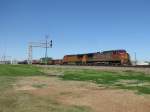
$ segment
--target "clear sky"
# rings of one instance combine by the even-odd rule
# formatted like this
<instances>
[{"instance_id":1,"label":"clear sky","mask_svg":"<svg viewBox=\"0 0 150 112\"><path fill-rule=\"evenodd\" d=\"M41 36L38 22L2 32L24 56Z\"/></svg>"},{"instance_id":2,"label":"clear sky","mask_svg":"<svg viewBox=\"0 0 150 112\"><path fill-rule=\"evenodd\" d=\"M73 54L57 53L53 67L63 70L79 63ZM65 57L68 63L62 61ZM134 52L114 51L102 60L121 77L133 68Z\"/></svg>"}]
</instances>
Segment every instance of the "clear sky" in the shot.
<instances>
[{"instance_id":1,"label":"clear sky","mask_svg":"<svg viewBox=\"0 0 150 112\"><path fill-rule=\"evenodd\" d=\"M43 41L47 34L54 42L53 48L48 50L48 55L54 58L62 58L66 54L72 54L83 53L96 52L105 50L120 49L126 49L131 55L133 59L136 51L138 60L150 60L150 0L0 0L0 57L4 54L8 56L19 59L23 59L27 58L28 42L37 41ZM33 58L39 58L44 55L44 49L34 48L33 53Z\"/></svg>"}]
</instances>

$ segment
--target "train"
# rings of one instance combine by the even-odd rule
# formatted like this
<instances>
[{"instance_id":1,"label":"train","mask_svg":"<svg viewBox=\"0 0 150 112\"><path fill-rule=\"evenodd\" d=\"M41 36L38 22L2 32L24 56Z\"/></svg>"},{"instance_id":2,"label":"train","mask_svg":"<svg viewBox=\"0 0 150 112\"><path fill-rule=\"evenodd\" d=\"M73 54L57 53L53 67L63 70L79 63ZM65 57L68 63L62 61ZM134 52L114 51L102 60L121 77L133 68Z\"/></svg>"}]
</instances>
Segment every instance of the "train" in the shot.
<instances>
[{"instance_id":1,"label":"train","mask_svg":"<svg viewBox=\"0 0 150 112\"><path fill-rule=\"evenodd\" d=\"M64 59L59 59L55 60L51 59L47 60L47 64L50 65L124 65L122 66L127 65L131 65L130 57L129 53L125 50L121 49L122 50L112 50L100 52L89 53L81 54L66 55L62 58ZM44 64L43 61L33 60L32 64Z\"/></svg>"},{"instance_id":2,"label":"train","mask_svg":"<svg viewBox=\"0 0 150 112\"><path fill-rule=\"evenodd\" d=\"M63 61L62 59L62 64L66 65L67 64L85 65L129 65L131 64L130 59L129 52L128 54L126 50L109 50L111 51L107 51L92 53L82 54L72 55L68 55L64 56Z\"/></svg>"}]
</instances>

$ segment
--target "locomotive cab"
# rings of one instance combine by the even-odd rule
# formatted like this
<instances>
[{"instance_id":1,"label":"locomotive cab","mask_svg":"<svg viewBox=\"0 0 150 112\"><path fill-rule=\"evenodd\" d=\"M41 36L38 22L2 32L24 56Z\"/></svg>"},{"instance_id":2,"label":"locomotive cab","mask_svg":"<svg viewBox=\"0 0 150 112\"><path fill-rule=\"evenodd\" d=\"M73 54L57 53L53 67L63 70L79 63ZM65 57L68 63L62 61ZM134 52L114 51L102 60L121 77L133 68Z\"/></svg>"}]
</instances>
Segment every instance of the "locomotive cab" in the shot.
<instances>
[{"instance_id":1,"label":"locomotive cab","mask_svg":"<svg viewBox=\"0 0 150 112\"><path fill-rule=\"evenodd\" d=\"M130 59L129 54L125 51L127 50L115 50L117 51L113 51L113 53L112 57L117 60L119 60L121 65L129 65L130 61Z\"/></svg>"}]
</instances>

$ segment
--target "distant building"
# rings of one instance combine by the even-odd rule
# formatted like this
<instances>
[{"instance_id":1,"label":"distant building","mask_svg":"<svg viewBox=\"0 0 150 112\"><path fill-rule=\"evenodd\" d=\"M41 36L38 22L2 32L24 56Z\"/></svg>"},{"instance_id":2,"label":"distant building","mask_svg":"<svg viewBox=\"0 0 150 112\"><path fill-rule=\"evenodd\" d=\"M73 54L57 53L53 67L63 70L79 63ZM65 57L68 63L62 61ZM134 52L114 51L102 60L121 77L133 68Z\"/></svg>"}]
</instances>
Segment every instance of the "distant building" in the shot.
<instances>
[{"instance_id":1,"label":"distant building","mask_svg":"<svg viewBox=\"0 0 150 112\"><path fill-rule=\"evenodd\" d=\"M9 61L0 61L0 64L11 64L11 61L7 60Z\"/></svg>"},{"instance_id":2,"label":"distant building","mask_svg":"<svg viewBox=\"0 0 150 112\"><path fill-rule=\"evenodd\" d=\"M144 61L135 61L137 62L133 61L132 60L132 65L150 65L150 62Z\"/></svg>"}]
</instances>

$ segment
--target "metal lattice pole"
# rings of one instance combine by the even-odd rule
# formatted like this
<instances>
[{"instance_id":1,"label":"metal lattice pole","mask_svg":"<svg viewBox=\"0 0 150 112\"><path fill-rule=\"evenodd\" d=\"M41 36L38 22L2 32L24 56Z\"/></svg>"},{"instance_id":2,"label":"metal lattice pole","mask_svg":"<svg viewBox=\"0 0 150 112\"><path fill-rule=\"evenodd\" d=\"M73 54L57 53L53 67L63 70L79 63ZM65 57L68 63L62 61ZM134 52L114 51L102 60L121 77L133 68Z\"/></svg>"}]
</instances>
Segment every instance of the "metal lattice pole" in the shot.
<instances>
[{"instance_id":1,"label":"metal lattice pole","mask_svg":"<svg viewBox=\"0 0 150 112\"><path fill-rule=\"evenodd\" d=\"M32 55L32 51L33 47L36 47L45 48L45 64L47 64L48 58L48 53L47 55L48 48L52 48L52 39L49 43L48 40L48 36L46 36L46 42L43 43L39 42L30 42L28 48L28 64L32 64L32 57L33 59Z\"/></svg>"},{"instance_id":2,"label":"metal lattice pole","mask_svg":"<svg viewBox=\"0 0 150 112\"><path fill-rule=\"evenodd\" d=\"M32 44L30 42L28 49L28 64L32 64Z\"/></svg>"},{"instance_id":3,"label":"metal lattice pole","mask_svg":"<svg viewBox=\"0 0 150 112\"><path fill-rule=\"evenodd\" d=\"M48 59L47 51L48 47L48 40L47 42L48 36L46 36L46 40L45 47L46 51L45 49L45 63L47 66L48 61L47 63Z\"/></svg>"}]
</instances>

